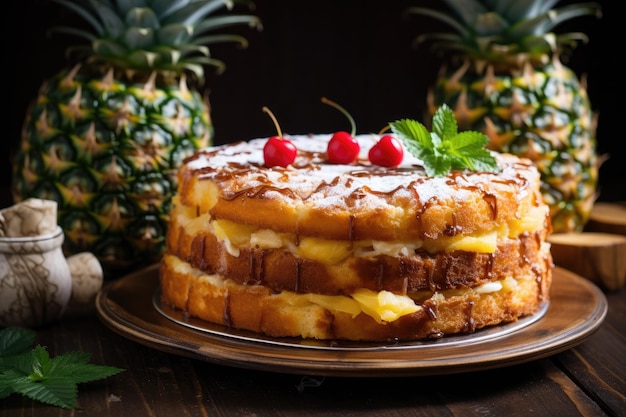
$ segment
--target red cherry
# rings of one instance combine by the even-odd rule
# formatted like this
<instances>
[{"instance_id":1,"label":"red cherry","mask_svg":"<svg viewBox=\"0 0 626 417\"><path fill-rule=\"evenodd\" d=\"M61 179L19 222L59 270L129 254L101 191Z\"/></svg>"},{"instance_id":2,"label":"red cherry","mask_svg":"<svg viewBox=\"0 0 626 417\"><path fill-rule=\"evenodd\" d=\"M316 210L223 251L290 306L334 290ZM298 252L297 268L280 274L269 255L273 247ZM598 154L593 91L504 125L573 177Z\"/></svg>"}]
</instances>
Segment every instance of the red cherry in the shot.
<instances>
[{"instance_id":1,"label":"red cherry","mask_svg":"<svg viewBox=\"0 0 626 417\"><path fill-rule=\"evenodd\" d=\"M385 167L394 167L399 165L403 159L404 151L401 143L398 139L391 135L384 135L369 151L368 156L371 163Z\"/></svg>"},{"instance_id":2,"label":"red cherry","mask_svg":"<svg viewBox=\"0 0 626 417\"><path fill-rule=\"evenodd\" d=\"M356 125L352 117L347 110L335 102L322 96L321 101L334 107L343 113L348 119L351 125L352 129L351 133L343 131L339 131L334 134L328 144L327 149L327 156L330 162L341 164L349 164L355 161L360 151L360 146L354 137L356 130Z\"/></svg>"},{"instance_id":3,"label":"red cherry","mask_svg":"<svg viewBox=\"0 0 626 417\"><path fill-rule=\"evenodd\" d=\"M272 120L276 128L278 135L270 137L264 145L263 154L266 167L272 167L277 166L286 167L294 162L297 155L297 149L292 142L283 138L280 127L276 118L269 108L263 106L262 110L268 114Z\"/></svg>"},{"instance_id":4,"label":"red cherry","mask_svg":"<svg viewBox=\"0 0 626 417\"><path fill-rule=\"evenodd\" d=\"M297 149L291 141L278 136L273 136L268 139L264 146L263 152L265 164L266 167L271 167L278 166L285 167L293 163L297 154Z\"/></svg>"},{"instance_id":5,"label":"red cherry","mask_svg":"<svg viewBox=\"0 0 626 417\"><path fill-rule=\"evenodd\" d=\"M344 164L349 164L355 161L360 151L360 145L352 135L344 131L338 131L333 135L328 144L327 153L329 161L333 163Z\"/></svg>"}]
</instances>

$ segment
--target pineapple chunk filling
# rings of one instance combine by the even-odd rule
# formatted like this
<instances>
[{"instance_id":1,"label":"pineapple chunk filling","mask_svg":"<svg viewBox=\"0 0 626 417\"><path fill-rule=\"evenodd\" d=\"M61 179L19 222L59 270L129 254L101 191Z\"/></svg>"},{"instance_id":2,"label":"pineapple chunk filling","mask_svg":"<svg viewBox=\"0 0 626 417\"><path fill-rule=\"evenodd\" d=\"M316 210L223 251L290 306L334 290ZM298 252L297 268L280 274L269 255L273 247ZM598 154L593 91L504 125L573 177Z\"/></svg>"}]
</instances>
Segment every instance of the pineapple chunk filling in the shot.
<instances>
[{"instance_id":1,"label":"pineapple chunk filling","mask_svg":"<svg viewBox=\"0 0 626 417\"><path fill-rule=\"evenodd\" d=\"M413 313L421 309L410 297L406 296L398 295L388 291L375 292L368 289L360 289L351 294L351 298L355 300L359 305L363 313L364 313L375 319L379 323L395 321L402 316Z\"/></svg>"},{"instance_id":2,"label":"pineapple chunk filling","mask_svg":"<svg viewBox=\"0 0 626 417\"><path fill-rule=\"evenodd\" d=\"M461 235L440 238L436 240L416 240L408 242L356 241L330 240L312 237L298 237L294 234L277 232L267 229L258 229L253 226L235 223L224 219L211 220L209 226L219 241L223 242L229 254L236 257L240 255L240 248L253 247L261 249L273 249L284 248L301 258L313 260L329 265L337 264L351 256L362 257L373 257L381 255L396 256L409 256L422 247L430 253L449 252L457 250L479 253L494 253L500 238L516 238L523 233L541 229L546 218L546 207L536 207L529 211L523 218L514 220L500 226L495 230L480 232L468 235ZM207 225L206 218L202 218L202 224ZM188 224L194 224L192 219Z\"/></svg>"},{"instance_id":3,"label":"pineapple chunk filling","mask_svg":"<svg viewBox=\"0 0 626 417\"><path fill-rule=\"evenodd\" d=\"M346 313L354 317L362 313L369 316L379 323L387 323L395 321L401 317L421 310L423 308L415 301L428 299L443 300L450 297L463 295L469 292L480 294L489 294L501 291L513 291L518 285L518 281L510 276L502 280L486 283L477 287L432 293L427 291L422 294L401 295L386 291L377 292L369 289L362 288L349 295L328 295L307 293L301 294L289 291L284 291L271 296L277 301L282 301L294 307L304 307L315 305L330 311ZM192 274L210 282L214 287L226 290L227 285L242 286L215 274L209 275L176 258L175 263L175 269L184 274Z\"/></svg>"}]
</instances>

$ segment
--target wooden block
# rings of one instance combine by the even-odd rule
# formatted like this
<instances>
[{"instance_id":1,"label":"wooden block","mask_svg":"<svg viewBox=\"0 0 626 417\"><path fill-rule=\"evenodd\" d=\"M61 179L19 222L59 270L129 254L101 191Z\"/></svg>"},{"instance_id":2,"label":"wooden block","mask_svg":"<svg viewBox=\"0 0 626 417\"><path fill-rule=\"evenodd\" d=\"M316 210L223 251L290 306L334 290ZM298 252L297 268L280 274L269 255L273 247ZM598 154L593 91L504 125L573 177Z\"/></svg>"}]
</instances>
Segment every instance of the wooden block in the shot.
<instances>
[{"instance_id":1,"label":"wooden block","mask_svg":"<svg viewBox=\"0 0 626 417\"><path fill-rule=\"evenodd\" d=\"M626 279L626 236L604 233L581 232L583 233L557 233L549 236L548 240L552 245L551 250L555 264L587 278L609 291L616 291L623 287Z\"/></svg>"},{"instance_id":2,"label":"wooden block","mask_svg":"<svg viewBox=\"0 0 626 417\"><path fill-rule=\"evenodd\" d=\"M585 228L585 231L593 232L617 234L626 236L626 202L607 203L603 202L596 202L590 215L590 218Z\"/></svg>"}]
</instances>

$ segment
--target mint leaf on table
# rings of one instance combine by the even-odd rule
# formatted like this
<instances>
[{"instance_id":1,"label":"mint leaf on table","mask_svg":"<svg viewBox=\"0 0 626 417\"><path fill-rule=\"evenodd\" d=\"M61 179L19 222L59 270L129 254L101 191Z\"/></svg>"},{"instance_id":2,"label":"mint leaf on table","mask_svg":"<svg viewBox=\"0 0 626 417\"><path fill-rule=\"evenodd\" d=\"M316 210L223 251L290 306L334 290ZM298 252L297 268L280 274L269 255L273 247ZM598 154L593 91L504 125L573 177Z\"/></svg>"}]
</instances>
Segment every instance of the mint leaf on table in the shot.
<instances>
[{"instance_id":1,"label":"mint leaf on table","mask_svg":"<svg viewBox=\"0 0 626 417\"><path fill-rule=\"evenodd\" d=\"M51 358L47 350L39 345L32 348L35 338L35 334L32 330L13 328L0 329L0 399L16 392L36 401L64 408L73 408L77 402L78 391L77 384L105 378L124 370L120 368L96 365L88 363L91 358L90 354L83 352L71 352Z\"/></svg>"},{"instance_id":2,"label":"mint leaf on table","mask_svg":"<svg viewBox=\"0 0 626 417\"><path fill-rule=\"evenodd\" d=\"M432 121L432 133L420 122L414 120L404 119L389 123L393 132L403 144L409 153L422 161L427 174L434 177L446 176L452 169L461 170L466 169L475 171L498 172L499 168L493 155L485 148L489 139L485 134L474 131L458 132L458 126L454 113L445 103L434 113Z\"/></svg>"},{"instance_id":3,"label":"mint leaf on table","mask_svg":"<svg viewBox=\"0 0 626 417\"><path fill-rule=\"evenodd\" d=\"M0 358L10 355L23 352L31 348L35 343L35 338L36 336L34 331L28 329L18 328L8 328L0 331Z\"/></svg>"}]
</instances>

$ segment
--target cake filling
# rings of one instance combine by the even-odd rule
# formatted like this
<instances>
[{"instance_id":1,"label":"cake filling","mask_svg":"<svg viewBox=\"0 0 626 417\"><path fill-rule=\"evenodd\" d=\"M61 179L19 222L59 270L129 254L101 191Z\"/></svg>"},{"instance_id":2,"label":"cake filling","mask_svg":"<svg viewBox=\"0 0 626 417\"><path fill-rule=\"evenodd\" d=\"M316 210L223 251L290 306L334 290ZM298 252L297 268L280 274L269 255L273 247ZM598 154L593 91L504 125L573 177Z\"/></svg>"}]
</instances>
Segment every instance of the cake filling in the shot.
<instances>
[{"instance_id":1,"label":"cake filling","mask_svg":"<svg viewBox=\"0 0 626 417\"><path fill-rule=\"evenodd\" d=\"M371 257L381 255L394 256L407 256L422 248L430 253L461 251L481 253L494 253L500 238L518 239L521 234L543 230L548 207L534 207L521 219L515 219L501 225L495 230L479 231L466 235L459 235L427 240L395 241L365 240L357 241L337 240L303 236L298 236L293 233L282 233L269 229L264 229L223 219L212 219L208 213L189 219L184 211L178 214L177 222L187 228L189 233L193 234L200 230L211 232L224 244L231 256L239 257L241 248L275 249L284 248L299 257L313 260L330 265L338 263L350 256L363 257Z\"/></svg>"}]
</instances>

